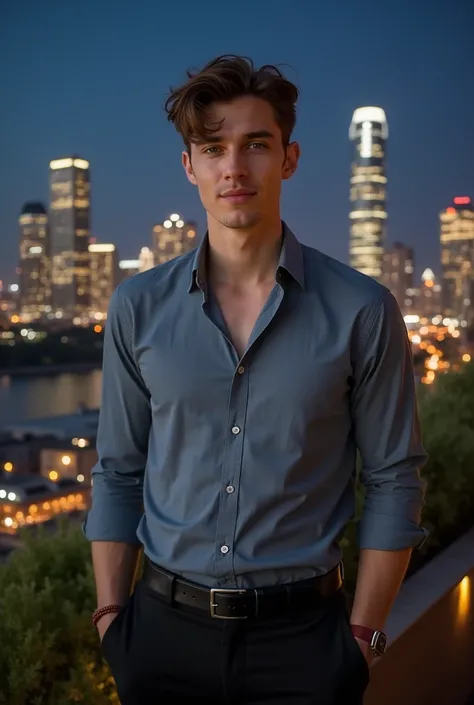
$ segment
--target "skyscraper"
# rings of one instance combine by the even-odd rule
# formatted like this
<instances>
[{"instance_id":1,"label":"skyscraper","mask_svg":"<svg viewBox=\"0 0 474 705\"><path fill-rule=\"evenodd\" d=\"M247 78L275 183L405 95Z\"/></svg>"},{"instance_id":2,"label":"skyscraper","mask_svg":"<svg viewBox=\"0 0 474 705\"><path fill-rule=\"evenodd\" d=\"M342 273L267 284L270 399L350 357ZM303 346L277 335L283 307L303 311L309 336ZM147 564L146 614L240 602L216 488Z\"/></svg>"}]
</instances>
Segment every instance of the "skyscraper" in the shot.
<instances>
[{"instance_id":1,"label":"skyscraper","mask_svg":"<svg viewBox=\"0 0 474 705\"><path fill-rule=\"evenodd\" d=\"M135 259L133 260L119 260L119 283L132 276L140 272L140 259Z\"/></svg>"},{"instance_id":2,"label":"skyscraper","mask_svg":"<svg viewBox=\"0 0 474 705\"><path fill-rule=\"evenodd\" d=\"M386 206L386 185L385 164L386 142L388 135L388 125L384 110L379 107L362 107L355 110L350 127L349 136L354 143L354 154L351 167L350 212L350 244L349 248L350 265L361 272L377 279L381 279L387 215Z\"/></svg>"},{"instance_id":3,"label":"skyscraper","mask_svg":"<svg viewBox=\"0 0 474 705\"><path fill-rule=\"evenodd\" d=\"M426 268L423 272L421 278L421 285L418 291L417 304L417 311L421 316L429 318L441 314L441 285L436 280L434 273L430 268Z\"/></svg>"},{"instance_id":4,"label":"skyscraper","mask_svg":"<svg viewBox=\"0 0 474 705\"><path fill-rule=\"evenodd\" d=\"M161 264L170 260L193 249L197 244L197 225L193 222L185 223L179 214L173 213L161 224L155 225L153 229L153 251L155 264Z\"/></svg>"},{"instance_id":5,"label":"skyscraper","mask_svg":"<svg viewBox=\"0 0 474 705\"><path fill-rule=\"evenodd\" d=\"M118 283L118 260L116 248L114 244L104 243L94 243L89 245L90 271L90 309L92 314L100 314L95 317L105 317L107 313L110 298L114 290Z\"/></svg>"},{"instance_id":6,"label":"skyscraper","mask_svg":"<svg viewBox=\"0 0 474 705\"><path fill-rule=\"evenodd\" d=\"M140 264L139 271L142 272L146 271L154 267L155 264L154 259L154 252L147 247L142 247L140 252L139 257Z\"/></svg>"},{"instance_id":7,"label":"skyscraper","mask_svg":"<svg viewBox=\"0 0 474 705\"><path fill-rule=\"evenodd\" d=\"M48 220L46 210L42 203L34 202L29 202L24 205L19 218L20 238L20 260L19 265L20 287L20 310L21 316L25 321L32 320L42 317L50 310L51 286L51 277L49 253Z\"/></svg>"},{"instance_id":8,"label":"skyscraper","mask_svg":"<svg viewBox=\"0 0 474 705\"><path fill-rule=\"evenodd\" d=\"M407 292L413 289L414 255L413 249L399 242L395 242L392 248L385 251L383 255L383 260L381 282L389 289L396 299L399 306L404 313L406 309L411 309L411 302L407 304Z\"/></svg>"},{"instance_id":9,"label":"skyscraper","mask_svg":"<svg viewBox=\"0 0 474 705\"><path fill-rule=\"evenodd\" d=\"M466 320L469 324L474 323L474 206L470 197L464 196L454 198L452 204L440 212L440 227L442 282L442 293L444 314L450 317Z\"/></svg>"},{"instance_id":10,"label":"skyscraper","mask_svg":"<svg viewBox=\"0 0 474 705\"><path fill-rule=\"evenodd\" d=\"M90 229L90 180L89 161L76 157L57 159L50 162L50 233L52 268L52 301L53 311L67 317L87 315L90 303L90 278L88 249Z\"/></svg>"}]
</instances>

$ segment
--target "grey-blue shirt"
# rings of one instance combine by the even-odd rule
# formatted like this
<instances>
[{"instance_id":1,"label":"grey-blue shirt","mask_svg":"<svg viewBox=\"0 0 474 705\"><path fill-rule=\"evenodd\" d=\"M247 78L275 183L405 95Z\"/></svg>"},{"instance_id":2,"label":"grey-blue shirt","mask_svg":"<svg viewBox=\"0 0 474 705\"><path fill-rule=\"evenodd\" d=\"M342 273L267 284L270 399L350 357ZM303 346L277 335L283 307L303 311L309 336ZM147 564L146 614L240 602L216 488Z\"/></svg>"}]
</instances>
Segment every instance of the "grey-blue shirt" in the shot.
<instances>
[{"instance_id":1,"label":"grey-blue shirt","mask_svg":"<svg viewBox=\"0 0 474 705\"><path fill-rule=\"evenodd\" d=\"M404 322L393 296L382 285L314 249L301 244L284 224L282 247L273 289L256 323L244 355L239 360L206 277L207 236L198 249L121 283L111 299L105 335L102 403L97 441L98 461L93 470L92 506L83 528L89 540L143 543L145 554L158 565L206 586L250 587L295 581L329 571L341 558L339 541L354 512L356 451L360 451L366 498L359 530L360 547L390 551L419 546L426 534L419 524L425 487L418 471L427 457L420 440L411 352Z\"/></svg>"}]
</instances>

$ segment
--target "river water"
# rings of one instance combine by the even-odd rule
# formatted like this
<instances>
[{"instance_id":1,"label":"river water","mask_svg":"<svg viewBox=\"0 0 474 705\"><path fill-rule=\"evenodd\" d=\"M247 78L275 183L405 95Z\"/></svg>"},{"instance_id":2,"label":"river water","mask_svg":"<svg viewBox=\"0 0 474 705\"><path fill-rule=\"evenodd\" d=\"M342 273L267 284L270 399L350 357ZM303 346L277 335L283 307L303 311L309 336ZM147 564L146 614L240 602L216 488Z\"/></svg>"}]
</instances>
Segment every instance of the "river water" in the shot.
<instances>
[{"instance_id":1,"label":"river water","mask_svg":"<svg viewBox=\"0 0 474 705\"><path fill-rule=\"evenodd\" d=\"M81 404L91 408L100 407L102 370L98 369L85 373L66 373L17 376L0 376L0 429L7 424L35 418L71 413L75 412Z\"/></svg>"}]
</instances>

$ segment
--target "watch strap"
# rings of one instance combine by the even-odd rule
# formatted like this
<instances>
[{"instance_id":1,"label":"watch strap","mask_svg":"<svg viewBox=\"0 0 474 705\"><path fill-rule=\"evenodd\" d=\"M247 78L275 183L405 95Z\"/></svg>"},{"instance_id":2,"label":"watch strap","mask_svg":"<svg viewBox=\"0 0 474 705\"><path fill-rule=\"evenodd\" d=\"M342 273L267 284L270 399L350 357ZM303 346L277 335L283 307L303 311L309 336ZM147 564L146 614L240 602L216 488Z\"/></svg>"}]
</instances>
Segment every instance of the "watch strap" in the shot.
<instances>
[{"instance_id":1,"label":"watch strap","mask_svg":"<svg viewBox=\"0 0 474 705\"><path fill-rule=\"evenodd\" d=\"M371 628L359 625L351 624L351 630L354 637L366 642L370 645L372 642L373 637L376 631Z\"/></svg>"}]
</instances>

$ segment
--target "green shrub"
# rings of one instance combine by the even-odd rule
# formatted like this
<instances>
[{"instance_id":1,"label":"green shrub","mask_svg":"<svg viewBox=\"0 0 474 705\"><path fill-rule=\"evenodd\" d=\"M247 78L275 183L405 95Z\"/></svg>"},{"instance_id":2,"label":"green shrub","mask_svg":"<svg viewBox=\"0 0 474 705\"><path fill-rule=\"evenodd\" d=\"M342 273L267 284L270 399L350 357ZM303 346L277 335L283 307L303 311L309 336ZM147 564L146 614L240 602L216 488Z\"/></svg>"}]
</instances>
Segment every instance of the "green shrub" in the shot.
<instances>
[{"instance_id":1,"label":"green shrub","mask_svg":"<svg viewBox=\"0 0 474 705\"><path fill-rule=\"evenodd\" d=\"M91 615L96 603L89 544L83 537L76 523L62 521L56 533L52 534L41 529L36 536L24 533L24 547L15 551L0 568L0 703L7 705L64 705L76 702L92 705L104 705L118 702L113 681L106 665L101 658L97 635L91 624Z\"/></svg>"},{"instance_id":2,"label":"green shrub","mask_svg":"<svg viewBox=\"0 0 474 705\"><path fill-rule=\"evenodd\" d=\"M420 396L420 413L424 444L431 457L423 470L423 476L427 483L426 504L423 513L424 524L430 531L430 538L421 552L422 555L437 550L472 525L474 517L474 363L464 365L461 371L440 375L434 387L422 388Z\"/></svg>"}]
</instances>

